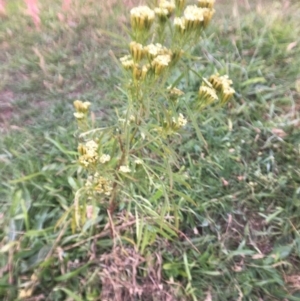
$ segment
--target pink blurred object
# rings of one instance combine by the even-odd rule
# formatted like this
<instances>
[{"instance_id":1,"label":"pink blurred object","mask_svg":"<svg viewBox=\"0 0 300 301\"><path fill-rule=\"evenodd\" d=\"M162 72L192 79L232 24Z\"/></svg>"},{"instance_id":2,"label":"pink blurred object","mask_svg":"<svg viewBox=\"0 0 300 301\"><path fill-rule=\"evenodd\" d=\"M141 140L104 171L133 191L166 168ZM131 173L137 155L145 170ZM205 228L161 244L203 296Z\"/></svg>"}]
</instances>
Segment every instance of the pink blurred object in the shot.
<instances>
[{"instance_id":1,"label":"pink blurred object","mask_svg":"<svg viewBox=\"0 0 300 301\"><path fill-rule=\"evenodd\" d=\"M39 15L38 0L25 0L25 2L27 6L27 11L30 16L31 16L36 27L38 30L40 27L40 23L41 23Z\"/></svg>"},{"instance_id":2,"label":"pink blurred object","mask_svg":"<svg viewBox=\"0 0 300 301\"><path fill-rule=\"evenodd\" d=\"M62 7L62 8L64 11L68 11L70 8L72 0L63 0Z\"/></svg>"},{"instance_id":3,"label":"pink blurred object","mask_svg":"<svg viewBox=\"0 0 300 301\"><path fill-rule=\"evenodd\" d=\"M5 15L6 13L5 8L5 4L4 0L0 0L0 15Z\"/></svg>"}]
</instances>

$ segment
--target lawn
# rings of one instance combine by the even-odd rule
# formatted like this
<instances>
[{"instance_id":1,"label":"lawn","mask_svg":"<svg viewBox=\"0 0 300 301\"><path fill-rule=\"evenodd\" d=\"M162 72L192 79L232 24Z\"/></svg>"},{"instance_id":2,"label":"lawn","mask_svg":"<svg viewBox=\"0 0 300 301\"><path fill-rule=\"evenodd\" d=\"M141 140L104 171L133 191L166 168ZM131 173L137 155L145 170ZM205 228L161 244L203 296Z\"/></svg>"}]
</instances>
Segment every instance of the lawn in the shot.
<instances>
[{"instance_id":1,"label":"lawn","mask_svg":"<svg viewBox=\"0 0 300 301\"><path fill-rule=\"evenodd\" d=\"M6 15L0 17L0 298L5 301L18 300L80 301L91 300L159 300L248 301L300 300L300 133L299 129L300 85L300 29L299 20L300 6L298 1L219 1L215 3L216 14L200 42L193 48L192 55L183 59L180 71L175 76L188 93L199 87L200 79L216 72L230 75L236 94L225 107L208 106L196 119L201 135L188 125L175 149L179 157L183 180L181 185L175 186L177 193L170 211L176 220L176 228L169 227L168 216L164 216L158 224L147 223L152 217L151 206L141 209L145 219L140 219L135 202L128 201L120 205L114 217L109 217L100 204L94 204L95 218L86 221L79 231L72 231L68 214L74 203L75 193L83 186L82 169L78 164L77 141L77 126L74 116L73 100L91 101L91 123L99 128L112 125L126 105L123 90L121 69L118 59L126 53L130 39L127 33L129 12L135 1L74 1L69 11L62 11L60 1L40 1L41 29L36 29L21 0L7 1ZM147 201L151 204L157 203L162 195L149 195ZM117 234L112 236L111 224Z\"/></svg>"}]
</instances>

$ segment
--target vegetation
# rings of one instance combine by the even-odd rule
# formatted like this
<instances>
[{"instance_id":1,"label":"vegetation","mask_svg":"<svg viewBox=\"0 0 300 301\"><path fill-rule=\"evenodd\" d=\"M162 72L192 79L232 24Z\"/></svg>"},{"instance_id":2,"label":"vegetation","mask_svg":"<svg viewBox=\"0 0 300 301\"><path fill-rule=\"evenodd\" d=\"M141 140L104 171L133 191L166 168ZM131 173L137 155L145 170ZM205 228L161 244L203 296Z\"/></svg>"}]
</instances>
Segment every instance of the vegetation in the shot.
<instances>
[{"instance_id":1,"label":"vegetation","mask_svg":"<svg viewBox=\"0 0 300 301\"><path fill-rule=\"evenodd\" d=\"M130 2L113 1L99 5L94 0L84 4L79 0L73 2L70 11L62 12L59 1L46 1L42 3L40 31L36 29L30 18L23 14L23 1L12 1L7 4L7 15L0 24L1 91L0 96L1 147L0 162L1 174L0 197L0 295L3 300L271 300L299 300L299 255L300 251L299 194L300 173L299 164L299 63L300 59L298 17L300 8L298 3L272 3L271 7L252 3L251 9L233 3L229 5L215 4L216 13L202 40L194 45L193 53L183 57L167 82L185 91L185 97L196 97L195 92L212 73L228 74L234 83L235 95L222 109L215 105L194 107L192 112L179 100L180 108L188 123L171 137L168 131L164 144L155 144L139 153L148 168L160 174L161 187L152 190L150 180L134 165L128 166L137 173L116 172L116 183L122 187L114 210L106 205L105 197L80 197L90 202L80 204L81 215L76 217L76 197L85 185L88 175L78 164L77 140L78 132L73 113L73 101L91 102L90 113L85 116L92 129L110 128L117 123L120 130L131 115L123 110L128 107L119 58L127 54L130 41L116 34L129 28ZM106 171L117 170L111 148L115 143L105 138L111 159ZM175 152L164 162L163 145ZM143 125L146 140L149 134L148 125ZM167 167L171 159L175 166ZM151 131L155 123L152 116Z\"/></svg>"}]
</instances>

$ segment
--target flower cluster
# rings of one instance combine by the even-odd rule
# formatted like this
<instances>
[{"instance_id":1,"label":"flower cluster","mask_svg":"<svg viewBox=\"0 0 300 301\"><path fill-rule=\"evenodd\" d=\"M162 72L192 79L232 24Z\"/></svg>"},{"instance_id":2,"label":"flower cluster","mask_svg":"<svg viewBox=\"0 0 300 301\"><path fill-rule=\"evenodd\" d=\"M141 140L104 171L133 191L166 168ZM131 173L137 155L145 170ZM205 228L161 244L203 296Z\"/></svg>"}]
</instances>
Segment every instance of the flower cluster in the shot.
<instances>
[{"instance_id":1,"label":"flower cluster","mask_svg":"<svg viewBox=\"0 0 300 301\"><path fill-rule=\"evenodd\" d=\"M98 172L96 172L93 176L89 176L86 182L85 186L87 189L91 189L98 194L103 194L107 196L111 195L112 187L111 181L110 181L105 178L101 176L100 176Z\"/></svg>"},{"instance_id":2,"label":"flower cluster","mask_svg":"<svg viewBox=\"0 0 300 301\"><path fill-rule=\"evenodd\" d=\"M147 6L138 6L140 7L135 7L130 11L131 17L131 25L133 30L146 31L150 30L151 27L153 23L155 16L155 14L153 10L152 10Z\"/></svg>"},{"instance_id":3,"label":"flower cluster","mask_svg":"<svg viewBox=\"0 0 300 301\"><path fill-rule=\"evenodd\" d=\"M99 158L100 163L105 164L103 163L109 162L111 158L110 155L106 154L102 154L104 155L101 155L100 160Z\"/></svg>"},{"instance_id":4,"label":"flower cluster","mask_svg":"<svg viewBox=\"0 0 300 301\"><path fill-rule=\"evenodd\" d=\"M131 171L131 170L128 166L124 165L122 165L121 167L120 165L119 171L123 173L130 173Z\"/></svg>"},{"instance_id":5,"label":"flower cluster","mask_svg":"<svg viewBox=\"0 0 300 301\"><path fill-rule=\"evenodd\" d=\"M86 168L97 163L99 158L98 153L98 144L93 140L89 140L84 146L83 144L79 144L78 149L79 154L80 152L79 162L82 166L86 167Z\"/></svg>"},{"instance_id":6,"label":"flower cluster","mask_svg":"<svg viewBox=\"0 0 300 301\"><path fill-rule=\"evenodd\" d=\"M183 115L184 114L179 113L178 117L177 118L173 117L172 118L172 128L175 130L177 130L183 127L187 124L187 120L186 119Z\"/></svg>"},{"instance_id":7,"label":"flower cluster","mask_svg":"<svg viewBox=\"0 0 300 301\"><path fill-rule=\"evenodd\" d=\"M235 91L231 86L233 81L229 79L227 75L221 76L218 75L220 74L214 74L216 75L212 75L209 79L204 81L200 87L199 90L200 106L206 106L218 100L219 100L222 105L226 104L233 95L234 95Z\"/></svg>"},{"instance_id":8,"label":"flower cluster","mask_svg":"<svg viewBox=\"0 0 300 301\"><path fill-rule=\"evenodd\" d=\"M235 91L231 86L232 84L232 80L229 79L228 75L220 76L218 75L220 74L214 74L216 75L212 75L209 79L209 81L219 94L220 95L221 103L224 104L228 102L230 98L234 95Z\"/></svg>"},{"instance_id":9,"label":"flower cluster","mask_svg":"<svg viewBox=\"0 0 300 301\"><path fill-rule=\"evenodd\" d=\"M199 95L201 100L203 99L205 101L205 105L208 105L218 100L218 97L214 88L205 85L201 85L199 89Z\"/></svg>"},{"instance_id":10,"label":"flower cluster","mask_svg":"<svg viewBox=\"0 0 300 301\"><path fill-rule=\"evenodd\" d=\"M169 1L161 0L159 4L159 6L154 9L155 15L157 16L160 23L165 23L172 14L175 9L175 5L174 3Z\"/></svg>"},{"instance_id":11,"label":"flower cluster","mask_svg":"<svg viewBox=\"0 0 300 301\"><path fill-rule=\"evenodd\" d=\"M76 112L75 111L74 115L77 120L82 120L86 118L89 108L91 104L90 102L83 102L79 100L75 100L74 103L73 102Z\"/></svg>"},{"instance_id":12,"label":"flower cluster","mask_svg":"<svg viewBox=\"0 0 300 301\"><path fill-rule=\"evenodd\" d=\"M216 0L198 0L198 5L199 7L212 9L214 5L215 1Z\"/></svg>"},{"instance_id":13,"label":"flower cluster","mask_svg":"<svg viewBox=\"0 0 300 301\"><path fill-rule=\"evenodd\" d=\"M84 144L79 144L78 149L78 151L80 155L79 159L79 163L86 168L91 167L89 166L94 166L99 162L103 164L110 161L111 157L107 154L102 154L99 159L98 151L99 147L97 143L93 140L90 140Z\"/></svg>"},{"instance_id":14,"label":"flower cluster","mask_svg":"<svg viewBox=\"0 0 300 301\"><path fill-rule=\"evenodd\" d=\"M164 121L163 127L159 128L158 131L163 137L170 136L168 135L172 135L175 133L187 124L187 120L182 113L179 113L177 117L171 117L167 120Z\"/></svg>"},{"instance_id":15,"label":"flower cluster","mask_svg":"<svg viewBox=\"0 0 300 301\"><path fill-rule=\"evenodd\" d=\"M185 94L184 93L184 92L179 89L175 87L171 88L173 87L168 87L168 89L169 99L174 102L177 102L179 97L180 97Z\"/></svg>"},{"instance_id":16,"label":"flower cluster","mask_svg":"<svg viewBox=\"0 0 300 301\"><path fill-rule=\"evenodd\" d=\"M158 76L162 74L165 69L169 66L177 61L181 56L183 52L174 52L158 43L144 46L136 41L132 41L129 46L131 54L120 58L120 62L125 70L130 70L135 81L145 80L147 75L150 77L153 75ZM144 62L141 62L144 58Z\"/></svg>"},{"instance_id":17,"label":"flower cluster","mask_svg":"<svg viewBox=\"0 0 300 301\"><path fill-rule=\"evenodd\" d=\"M157 7L151 9L147 6L141 6L131 9L130 14L134 40L129 44L130 54L120 58L121 63L125 70L130 70L134 82L145 81L147 77L153 77L156 79L169 67L174 65L181 57L183 53L183 47L187 44L187 40L193 41L195 37L194 34L198 37L200 32L207 27L214 13L213 4L213 0L198 1L198 5L188 5L184 10L185 0L168 1L166 0L159 0ZM156 15L159 24L164 28L166 21L171 18L175 10L176 16L173 21L173 25L175 29L174 34L175 34L172 49L170 49L158 43L153 43L145 45L150 35L150 30L155 20ZM153 37L157 34L156 32Z\"/></svg>"},{"instance_id":18,"label":"flower cluster","mask_svg":"<svg viewBox=\"0 0 300 301\"><path fill-rule=\"evenodd\" d=\"M174 26L177 32L178 32L182 35L189 34L193 32L197 33L198 34L204 29L207 27L215 11L212 7L199 7L195 5L188 5L185 9L182 17L178 17L174 18Z\"/></svg>"}]
</instances>

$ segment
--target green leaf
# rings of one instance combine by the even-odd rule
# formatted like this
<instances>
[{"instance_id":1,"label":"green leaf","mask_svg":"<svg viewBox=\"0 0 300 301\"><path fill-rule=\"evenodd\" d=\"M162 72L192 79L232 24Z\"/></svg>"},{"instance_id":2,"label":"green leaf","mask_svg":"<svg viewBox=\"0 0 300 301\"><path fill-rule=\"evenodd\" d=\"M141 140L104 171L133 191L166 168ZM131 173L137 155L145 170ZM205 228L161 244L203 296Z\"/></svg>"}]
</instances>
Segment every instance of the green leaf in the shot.
<instances>
[{"instance_id":1,"label":"green leaf","mask_svg":"<svg viewBox=\"0 0 300 301\"><path fill-rule=\"evenodd\" d=\"M53 144L55 146L63 153L67 155L77 156L78 154L78 153L74 151L70 151L66 149L63 145L51 138L47 135L45 137L46 141L47 140Z\"/></svg>"},{"instance_id":2,"label":"green leaf","mask_svg":"<svg viewBox=\"0 0 300 301\"><path fill-rule=\"evenodd\" d=\"M20 178L13 180L9 181L10 184L15 184L23 182L28 181L38 176L43 175L43 172L36 172L38 173L34 173Z\"/></svg>"},{"instance_id":3,"label":"green leaf","mask_svg":"<svg viewBox=\"0 0 300 301\"><path fill-rule=\"evenodd\" d=\"M76 301L83 301L83 299L79 297L76 293L74 293L68 289L63 287L58 287L53 290L57 291L60 290L64 292L70 297L74 299Z\"/></svg>"},{"instance_id":4,"label":"green leaf","mask_svg":"<svg viewBox=\"0 0 300 301\"><path fill-rule=\"evenodd\" d=\"M267 80L263 77L257 77L255 78L251 78L245 81L241 84L241 87L245 87L247 86L256 84L261 83L265 83L266 81Z\"/></svg>"},{"instance_id":5,"label":"green leaf","mask_svg":"<svg viewBox=\"0 0 300 301\"><path fill-rule=\"evenodd\" d=\"M75 270L60 276L59 276L54 279L58 282L65 281L75 277L76 276L80 273L86 270L86 268L91 264L89 263L86 264Z\"/></svg>"}]
</instances>

